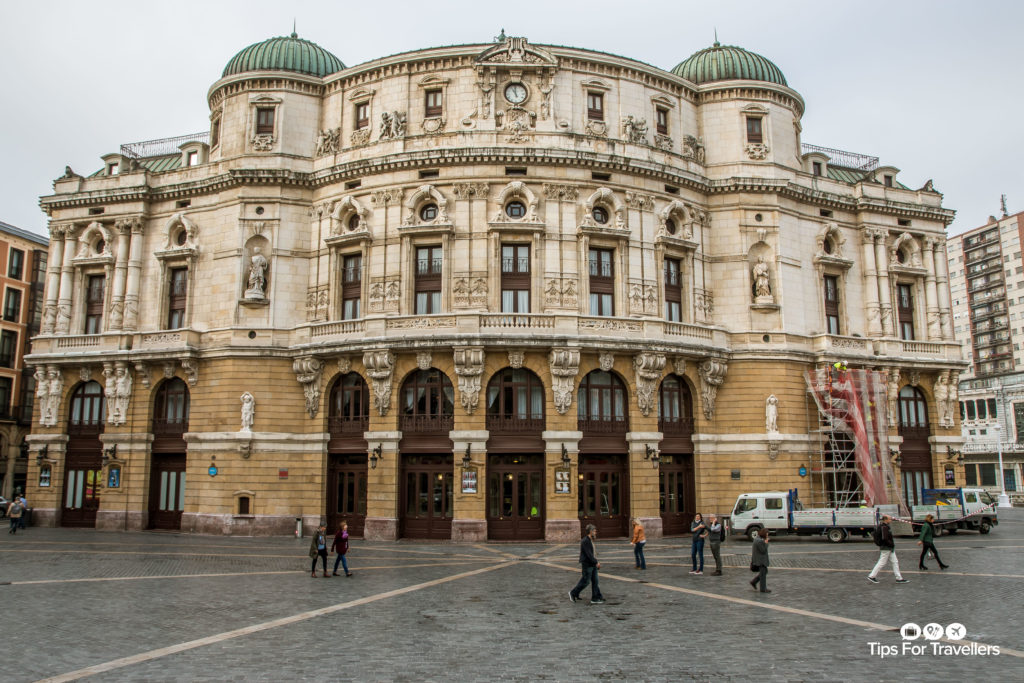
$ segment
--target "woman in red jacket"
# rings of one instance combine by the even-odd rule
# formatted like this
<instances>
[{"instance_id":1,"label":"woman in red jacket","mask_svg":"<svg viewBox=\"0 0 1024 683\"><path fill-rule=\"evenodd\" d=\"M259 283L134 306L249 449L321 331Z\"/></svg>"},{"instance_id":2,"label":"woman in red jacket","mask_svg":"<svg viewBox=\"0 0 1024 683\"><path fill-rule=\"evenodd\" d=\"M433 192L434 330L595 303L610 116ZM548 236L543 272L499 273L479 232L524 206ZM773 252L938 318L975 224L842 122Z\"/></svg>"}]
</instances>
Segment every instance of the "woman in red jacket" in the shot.
<instances>
[{"instance_id":1,"label":"woman in red jacket","mask_svg":"<svg viewBox=\"0 0 1024 683\"><path fill-rule=\"evenodd\" d=\"M338 552L334 566L333 575L338 576L337 568L341 562L347 577L351 577L353 573L348 570L346 556L349 546L349 535L347 529L347 521L342 523L336 534L330 550Z\"/></svg>"}]
</instances>

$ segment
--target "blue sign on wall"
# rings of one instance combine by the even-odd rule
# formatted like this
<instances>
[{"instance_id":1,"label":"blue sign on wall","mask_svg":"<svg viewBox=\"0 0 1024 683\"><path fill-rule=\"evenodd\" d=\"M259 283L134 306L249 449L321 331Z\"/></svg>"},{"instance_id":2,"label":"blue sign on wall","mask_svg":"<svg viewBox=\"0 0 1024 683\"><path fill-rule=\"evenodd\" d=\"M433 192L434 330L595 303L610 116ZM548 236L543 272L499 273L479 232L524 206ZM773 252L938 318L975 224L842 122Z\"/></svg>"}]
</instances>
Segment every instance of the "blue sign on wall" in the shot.
<instances>
[{"instance_id":1,"label":"blue sign on wall","mask_svg":"<svg viewBox=\"0 0 1024 683\"><path fill-rule=\"evenodd\" d=\"M801 466L799 469L799 475L802 477L806 477L808 472L806 466Z\"/></svg>"},{"instance_id":2,"label":"blue sign on wall","mask_svg":"<svg viewBox=\"0 0 1024 683\"><path fill-rule=\"evenodd\" d=\"M218 469L215 465L211 465L208 470L210 476L212 477L217 475L218 473Z\"/></svg>"}]
</instances>

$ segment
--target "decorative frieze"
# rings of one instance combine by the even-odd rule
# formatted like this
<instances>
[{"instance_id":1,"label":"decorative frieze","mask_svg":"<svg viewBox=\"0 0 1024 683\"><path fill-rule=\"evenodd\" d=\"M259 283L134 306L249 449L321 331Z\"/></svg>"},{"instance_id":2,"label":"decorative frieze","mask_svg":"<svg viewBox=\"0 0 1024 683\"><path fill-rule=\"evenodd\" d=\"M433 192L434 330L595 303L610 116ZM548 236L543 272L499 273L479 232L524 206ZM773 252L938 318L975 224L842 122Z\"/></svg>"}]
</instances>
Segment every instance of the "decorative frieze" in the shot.
<instances>
[{"instance_id":1,"label":"decorative frieze","mask_svg":"<svg viewBox=\"0 0 1024 683\"><path fill-rule=\"evenodd\" d=\"M394 140L404 138L406 131L406 112L392 111L394 112L382 112L379 134L379 141Z\"/></svg>"},{"instance_id":2,"label":"decorative frieze","mask_svg":"<svg viewBox=\"0 0 1024 683\"><path fill-rule=\"evenodd\" d=\"M630 312L638 314L658 314L657 289L656 285L647 281L631 280L629 284L629 292Z\"/></svg>"},{"instance_id":3,"label":"decorative frieze","mask_svg":"<svg viewBox=\"0 0 1024 683\"><path fill-rule=\"evenodd\" d=\"M620 320L608 318L581 318L578 323L578 327L581 331L586 330L603 330L633 332L640 332L644 329L642 323L638 321Z\"/></svg>"},{"instance_id":4,"label":"decorative frieze","mask_svg":"<svg viewBox=\"0 0 1024 683\"><path fill-rule=\"evenodd\" d=\"M262 152L272 151L274 145L276 141L273 135L269 134L257 134L251 139L251 143L253 151Z\"/></svg>"},{"instance_id":5,"label":"decorative frieze","mask_svg":"<svg viewBox=\"0 0 1024 683\"><path fill-rule=\"evenodd\" d=\"M706 420L714 420L715 404L718 388L723 384L727 371L727 363L717 359L708 359L699 365L698 372L701 382L701 391L703 402L703 412Z\"/></svg>"},{"instance_id":6,"label":"decorative frieze","mask_svg":"<svg viewBox=\"0 0 1024 683\"><path fill-rule=\"evenodd\" d=\"M553 401L557 411L561 414L565 414L571 405L575 379L579 370L580 353L578 349L564 348L554 348L549 355L549 363L552 379Z\"/></svg>"},{"instance_id":7,"label":"decorative frieze","mask_svg":"<svg viewBox=\"0 0 1024 683\"><path fill-rule=\"evenodd\" d=\"M320 381L324 365L323 361L311 356L297 358L293 362L293 368L297 381L302 385L305 398L305 408L310 418L314 418L318 414L320 399Z\"/></svg>"},{"instance_id":8,"label":"decorative frieze","mask_svg":"<svg viewBox=\"0 0 1024 683\"><path fill-rule=\"evenodd\" d=\"M186 379L190 387L195 387L198 382L198 377L199 365L196 359L189 358L181 359L181 366L186 375Z\"/></svg>"},{"instance_id":9,"label":"decorative frieze","mask_svg":"<svg viewBox=\"0 0 1024 683\"><path fill-rule=\"evenodd\" d=\"M627 207L631 209L645 211L653 211L655 205L653 196L635 192L627 191L625 194Z\"/></svg>"},{"instance_id":10,"label":"decorative frieze","mask_svg":"<svg viewBox=\"0 0 1024 683\"><path fill-rule=\"evenodd\" d=\"M398 308L400 293L399 280L390 278L376 277L371 282L369 289L369 303L368 310L371 312L396 312Z\"/></svg>"},{"instance_id":11,"label":"decorative frieze","mask_svg":"<svg viewBox=\"0 0 1024 683\"><path fill-rule=\"evenodd\" d=\"M426 329L455 327L457 319L453 316L445 316L443 317L433 317L427 318L415 317L391 319L387 319L386 324L387 329Z\"/></svg>"},{"instance_id":12,"label":"decorative frieze","mask_svg":"<svg viewBox=\"0 0 1024 683\"><path fill-rule=\"evenodd\" d=\"M315 152L315 158L337 153L340 145L340 136L341 130L339 126L338 128L328 129L320 131L317 140Z\"/></svg>"},{"instance_id":13,"label":"decorative frieze","mask_svg":"<svg viewBox=\"0 0 1024 683\"><path fill-rule=\"evenodd\" d=\"M621 120L621 135L623 139L632 144L643 145L647 145L647 125L646 120L630 115L628 115Z\"/></svg>"},{"instance_id":14,"label":"decorative frieze","mask_svg":"<svg viewBox=\"0 0 1024 683\"><path fill-rule=\"evenodd\" d=\"M659 353L644 352L636 355L634 359L634 363L638 408L645 417L649 416L656 404L655 395L656 389L666 364L666 355Z\"/></svg>"},{"instance_id":15,"label":"decorative frieze","mask_svg":"<svg viewBox=\"0 0 1024 683\"><path fill-rule=\"evenodd\" d=\"M482 374L484 369L485 353L483 347L474 347L470 348L459 348L454 351L455 372L458 378L458 383L461 404L468 415L472 415L478 405Z\"/></svg>"},{"instance_id":16,"label":"decorative frieze","mask_svg":"<svg viewBox=\"0 0 1024 683\"><path fill-rule=\"evenodd\" d=\"M457 273L453 281L452 286L453 305L458 308L475 307L486 307L488 290L486 272L479 272L475 273Z\"/></svg>"},{"instance_id":17,"label":"decorative frieze","mask_svg":"<svg viewBox=\"0 0 1024 683\"><path fill-rule=\"evenodd\" d=\"M363 363L371 380L374 405L380 416L386 416L390 405L391 389L395 358L389 350L366 351L363 356Z\"/></svg>"},{"instance_id":18,"label":"decorative frieze","mask_svg":"<svg viewBox=\"0 0 1024 683\"><path fill-rule=\"evenodd\" d=\"M703 138L690 135L683 135L683 147L682 156L689 158L700 164L704 164L705 158L705 148Z\"/></svg>"},{"instance_id":19,"label":"decorative frieze","mask_svg":"<svg viewBox=\"0 0 1024 683\"><path fill-rule=\"evenodd\" d=\"M667 135L655 134L654 139L654 147L666 151L673 151L673 139Z\"/></svg>"},{"instance_id":20,"label":"decorative frieze","mask_svg":"<svg viewBox=\"0 0 1024 683\"><path fill-rule=\"evenodd\" d=\"M369 142L371 130L368 126L366 127L354 130L350 135L350 145L353 147L366 146Z\"/></svg>"},{"instance_id":21,"label":"decorative frieze","mask_svg":"<svg viewBox=\"0 0 1024 683\"><path fill-rule=\"evenodd\" d=\"M544 183L543 188L544 194L547 199L551 199L569 201L578 201L579 193L578 187L572 185L558 184L552 184Z\"/></svg>"},{"instance_id":22,"label":"decorative frieze","mask_svg":"<svg viewBox=\"0 0 1024 683\"><path fill-rule=\"evenodd\" d=\"M771 149L766 144L758 143L750 143L745 146L745 151L749 158L753 160L765 160Z\"/></svg>"},{"instance_id":23,"label":"decorative frieze","mask_svg":"<svg viewBox=\"0 0 1024 683\"><path fill-rule=\"evenodd\" d=\"M457 199L463 200L472 198L485 199L489 196L489 184L480 182L482 183L457 183L453 185L453 193Z\"/></svg>"},{"instance_id":24,"label":"decorative frieze","mask_svg":"<svg viewBox=\"0 0 1024 683\"><path fill-rule=\"evenodd\" d=\"M306 320L311 322L327 320L329 289L328 285L320 285L315 287L311 287L307 289L306 304Z\"/></svg>"}]
</instances>

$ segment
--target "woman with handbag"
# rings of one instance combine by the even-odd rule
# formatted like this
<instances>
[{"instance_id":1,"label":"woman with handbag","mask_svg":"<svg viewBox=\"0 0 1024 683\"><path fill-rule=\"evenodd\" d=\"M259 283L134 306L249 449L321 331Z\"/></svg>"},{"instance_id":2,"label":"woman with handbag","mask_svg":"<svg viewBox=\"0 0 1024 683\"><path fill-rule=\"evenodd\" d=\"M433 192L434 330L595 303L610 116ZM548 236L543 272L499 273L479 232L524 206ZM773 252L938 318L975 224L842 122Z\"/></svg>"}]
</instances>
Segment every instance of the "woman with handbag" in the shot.
<instances>
[{"instance_id":1,"label":"woman with handbag","mask_svg":"<svg viewBox=\"0 0 1024 683\"><path fill-rule=\"evenodd\" d=\"M757 571L758 575L750 583L752 588L757 589L760 582L760 592L765 593L772 592L766 588L766 577L769 564L768 538L769 534L767 529L762 528L758 532L758 537L753 544L751 563L751 571Z\"/></svg>"},{"instance_id":2,"label":"woman with handbag","mask_svg":"<svg viewBox=\"0 0 1024 683\"><path fill-rule=\"evenodd\" d=\"M924 561L929 549L943 571L950 566L943 563L940 558L933 542L935 531L933 523L935 518L932 514L928 514L922 526L917 544L923 546L919 560L919 569L926 571L929 569L924 565Z\"/></svg>"},{"instance_id":3,"label":"woman with handbag","mask_svg":"<svg viewBox=\"0 0 1024 683\"><path fill-rule=\"evenodd\" d=\"M311 576L316 578L316 566L318 558L322 560L323 568L323 578L329 578L327 567L327 562L328 552L326 542L326 527L320 524L314 534L311 543L309 555L312 560Z\"/></svg>"}]
</instances>

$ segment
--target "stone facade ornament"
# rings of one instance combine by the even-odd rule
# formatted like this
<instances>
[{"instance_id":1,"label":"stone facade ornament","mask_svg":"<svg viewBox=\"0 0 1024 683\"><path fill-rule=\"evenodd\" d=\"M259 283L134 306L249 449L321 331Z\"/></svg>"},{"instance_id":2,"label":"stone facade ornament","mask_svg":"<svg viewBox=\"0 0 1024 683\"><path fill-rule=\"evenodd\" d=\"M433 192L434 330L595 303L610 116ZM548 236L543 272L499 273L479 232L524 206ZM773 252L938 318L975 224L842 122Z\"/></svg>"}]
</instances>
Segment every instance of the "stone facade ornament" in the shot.
<instances>
[{"instance_id":1,"label":"stone facade ornament","mask_svg":"<svg viewBox=\"0 0 1024 683\"><path fill-rule=\"evenodd\" d=\"M946 427L952 426L952 419L950 415L950 407L948 402L949 394L949 371L940 371L937 375L933 390L937 410L939 418L939 426Z\"/></svg>"},{"instance_id":2,"label":"stone facade ornament","mask_svg":"<svg viewBox=\"0 0 1024 683\"><path fill-rule=\"evenodd\" d=\"M181 359L181 366L186 375L186 379L190 387L195 387L198 382L198 377L199 365L197 360L189 358Z\"/></svg>"},{"instance_id":3,"label":"stone facade ornament","mask_svg":"<svg viewBox=\"0 0 1024 683\"><path fill-rule=\"evenodd\" d=\"M91 367L87 365L83 365L79 371L79 377L81 382L87 382L91 381L92 371Z\"/></svg>"},{"instance_id":4,"label":"stone facade ornament","mask_svg":"<svg viewBox=\"0 0 1024 683\"><path fill-rule=\"evenodd\" d=\"M770 304L774 302L769 276L769 267L763 257L759 257L757 262L752 269L754 292L754 301L758 304Z\"/></svg>"},{"instance_id":5,"label":"stone facade ornament","mask_svg":"<svg viewBox=\"0 0 1024 683\"><path fill-rule=\"evenodd\" d=\"M371 130L369 126L352 131L350 135L350 144L354 147L364 146L369 142Z\"/></svg>"},{"instance_id":6,"label":"stone facade ornament","mask_svg":"<svg viewBox=\"0 0 1024 683\"><path fill-rule=\"evenodd\" d=\"M254 421L255 403L254 396L249 392L244 392L240 398L242 404L241 411L241 425L240 432L249 433L252 429Z\"/></svg>"},{"instance_id":7,"label":"stone facade ornament","mask_svg":"<svg viewBox=\"0 0 1024 683\"><path fill-rule=\"evenodd\" d=\"M162 366L163 376L166 379L170 379L174 377L176 369L176 364L172 361L165 361Z\"/></svg>"},{"instance_id":8,"label":"stone facade ornament","mask_svg":"<svg viewBox=\"0 0 1024 683\"><path fill-rule=\"evenodd\" d=\"M603 352L599 354L599 366L602 371L607 372L611 371L614 365L614 353Z\"/></svg>"},{"instance_id":9,"label":"stone facade ornament","mask_svg":"<svg viewBox=\"0 0 1024 683\"><path fill-rule=\"evenodd\" d=\"M621 134L623 139L632 144L647 145L647 124L645 119L637 118L631 115L629 115L622 119L621 126Z\"/></svg>"},{"instance_id":10,"label":"stone facade ornament","mask_svg":"<svg viewBox=\"0 0 1024 683\"><path fill-rule=\"evenodd\" d=\"M646 211L654 211L654 197L649 195L635 192L627 191L625 195L627 206L631 209Z\"/></svg>"},{"instance_id":11,"label":"stone facade ornament","mask_svg":"<svg viewBox=\"0 0 1024 683\"><path fill-rule=\"evenodd\" d=\"M135 362L135 370L138 374L141 383L144 388L149 389L151 385L149 370L148 366L144 363L140 362Z\"/></svg>"},{"instance_id":12,"label":"stone facade ornament","mask_svg":"<svg viewBox=\"0 0 1024 683\"><path fill-rule=\"evenodd\" d=\"M376 205L383 206L387 206L398 202L400 198L397 190L387 189L382 190L376 190L372 192L372 202Z\"/></svg>"},{"instance_id":13,"label":"stone facade ornament","mask_svg":"<svg viewBox=\"0 0 1024 683\"><path fill-rule=\"evenodd\" d=\"M673 151L673 139L667 135L655 134L654 139L654 147L666 151Z\"/></svg>"},{"instance_id":14,"label":"stone facade ornament","mask_svg":"<svg viewBox=\"0 0 1024 683\"><path fill-rule=\"evenodd\" d=\"M588 119L585 124L585 134L590 136L599 137L607 137L607 124L603 121Z\"/></svg>"},{"instance_id":15,"label":"stone facade ornament","mask_svg":"<svg viewBox=\"0 0 1024 683\"><path fill-rule=\"evenodd\" d=\"M673 359L673 366L675 374L681 377L685 376L686 364L686 359L678 356Z\"/></svg>"},{"instance_id":16,"label":"stone facade ornament","mask_svg":"<svg viewBox=\"0 0 1024 683\"><path fill-rule=\"evenodd\" d=\"M273 148L275 141L274 135L268 134L256 134L251 141L252 147L254 151L262 152L271 151Z\"/></svg>"},{"instance_id":17,"label":"stone facade ornament","mask_svg":"<svg viewBox=\"0 0 1024 683\"><path fill-rule=\"evenodd\" d=\"M424 119L421 124L422 131L429 135L439 135L444 132L446 124L446 119L443 117L430 117Z\"/></svg>"},{"instance_id":18,"label":"stone facade ornament","mask_svg":"<svg viewBox=\"0 0 1024 683\"><path fill-rule=\"evenodd\" d=\"M328 129L320 131L316 144L315 157L319 157L337 153L340 145L340 136L341 130L339 126L338 128Z\"/></svg>"},{"instance_id":19,"label":"stone facade ornament","mask_svg":"<svg viewBox=\"0 0 1024 683\"><path fill-rule=\"evenodd\" d=\"M244 293L244 298L248 300L262 300L266 298L265 294L266 278L267 272L269 265L267 259L263 256L259 247L253 247L250 263L247 281L247 288Z\"/></svg>"},{"instance_id":20,"label":"stone facade ornament","mask_svg":"<svg viewBox=\"0 0 1024 683\"><path fill-rule=\"evenodd\" d=\"M914 387L918 387L920 383L921 375L920 370L910 370L908 378L909 384Z\"/></svg>"},{"instance_id":21,"label":"stone facade ornament","mask_svg":"<svg viewBox=\"0 0 1024 683\"><path fill-rule=\"evenodd\" d=\"M683 156L693 159L697 163L704 164L705 158L705 151L703 138L690 135L683 135Z\"/></svg>"},{"instance_id":22,"label":"stone facade ornament","mask_svg":"<svg viewBox=\"0 0 1024 683\"><path fill-rule=\"evenodd\" d=\"M337 359L337 366L338 370L341 375L345 375L351 372L351 362L350 358L346 356L343 356Z\"/></svg>"},{"instance_id":23,"label":"stone facade ornament","mask_svg":"<svg viewBox=\"0 0 1024 683\"><path fill-rule=\"evenodd\" d=\"M548 199L571 201L577 201L579 194L577 186L557 184L543 184L544 195Z\"/></svg>"},{"instance_id":24,"label":"stone facade ornament","mask_svg":"<svg viewBox=\"0 0 1024 683\"><path fill-rule=\"evenodd\" d=\"M644 416L649 416L656 405L655 394L658 382L662 375L666 364L666 358L665 354L644 352L636 355L634 359L634 364L638 407Z\"/></svg>"},{"instance_id":25,"label":"stone facade ornament","mask_svg":"<svg viewBox=\"0 0 1024 683\"><path fill-rule=\"evenodd\" d=\"M953 427L955 423L955 419L958 409L958 391L959 371L955 370L950 370L948 383L949 389L949 394L947 398L948 404L947 414L948 416L948 422L946 426L949 428Z\"/></svg>"},{"instance_id":26,"label":"stone facade ornament","mask_svg":"<svg viewBox=\"0 0 1024 683\"><path fill-rule=\"evenodd\" d=\"M657 313L657 291L655 285L645 283L641 281L630 282L630 292L629 296L630 308L630 313Z\"/></svg>"},{"instance_id":27,"label":"stone facade ornament","mask_svg":"<svg viewBox=\"0 0 1024 683\"><path fill-rule=\"evenodd\" d=\"M889 368L887 374L887 414L888 424L892 426L896 425L898 413L897 409L898 395L900 387L900 368Z\"/></svg>"},{"instance_id":28,"label":"stone facade ornament","mask_svg":"<svg viewBox=\"0 0 1024 683\"><path fill-rule=\"evenodd\" d=\"M778 415L778 398L773 394L767 396L765 410L766 432L770 434L778 433L777 421Z\"/></svg>"},{"instance_id":29,"label":"stone facade ornament","mask_svg":"<svg viewBox=\"0 0 1024 683\"><path fill-rule=\"evenodd\" d=\"M114 375L115 383L115 395L111 410L109 412L114 415L114 420L110 423L115 425L124 424L127 420L127 413L129 408L133 384L133 379L127 363L123 361L116 361Z\"/></svg>"},{"instance_id":30,"label":"stone facade ornament","mask_svg":"<svg viewBox=\"0 0 1024 683\"><path fill-rule=\"evenodd\" d=\"M510 350L508 353L508 359L510 367L514 369L519 369L523 367L525 353L521 350Z\"/></svg>"},{"instance_id":31,"label":"stone facade ornament","mask_svg":"<svg viewBox=\"0 0 1024 683\"><path fill-rule=\"evenodd\" d=\"M372 384L374 405L378 410L380 416L386 416L390 405L391 389L395 358L389 350L366 351L363 356L363 362Z\"/></svg>"},{"instance_id":32,"label":"stone facade ornament","mask_svg":"<svg viewBox=\"0 0 1024 683\"><path fill-rule=\"evenodd\" d=\"M454 352L455 371L458 377L458 383L461 404L468 415L472 415L478 405L482 374L484 368L485 352L483 347L474 347L470 348L458 348Z\"/></svg>"},{"instance_id":33,"label":"stone facade ornament","mask_svg":"<svg viewBox=\"0 0 1024 683\"><path fill-rule=\"evenodd\" d=\"M382 112L379 134L379 140L394 140L404 138L406 131L406 112L393 111L395 112Z\"/></svg>"},{"instance_id":34,"label":"stone facade ornament","mask_svg":"<svg viewBox=\"0 0 1024 683\"><path fill-rule=\"evenodd\" d=\"M552 378L553 403L560 414L565 414L571 405L575 380L579 369L580 353L578 349L566 348L554 348L549 355L549 362Z\"/></svg>"},{"instance_id":35,"label":"stone facade ornament","mask_svg":"<svg viewBox=\"0 0 1024 683\"><path fill-rule=\"evenodd\" d=\"M324 365L322 361L314 357L307 356L298 358L293 361L293 370L296 375L296 379L302 384L305 398L305 408L310 418L314 418L318 414L320 399L320 389L319 385Z\"/></svg>"},{"instance_id":36,"label":"stone facade ornament","mask_svg":"<svg viewBox=\"0 0 1024 683\"><path fill-rule=\"evenodd\" d=\"M432 365L432 353L429 351L421 351L416 354L417 367L422 371L429 370Z\"/></svg>"},{"instance_id":37,"label":"stone facade ornament","mask_svg":"<svg viewBox=\"0 0 1024 683\"><path fill-rule=\"evenodd\" d=\"M703 402L703 412L707 420L714 420L715 404L718 388L723 384L727 371L727 363L717 359L708 359L699 366L698 371L701 381L701 390Z\"/></svg>"},{"instance_id":38,"label":"stone facade ornament","mask_svg":"<svg viewBox=\"0 0 1024 683\"><path fill-rule=\"evenodd\" d=\"M766 159L767 155L770 151L770 149L766 144L758 143L748 143L745 148L746 153L751 160L762 160Z\"/></svg>"},{"instance_id":39,"label":"stone facade ornament","mask_svg":"<svg viewBox=\"0 0 1024 683\"><path fill-rule=\"evenodd\" d=\"M463 200L472 198L485 199L489 196L489 185L486 183L457 183L453 185L453 192L457 199Z\"/></svg>"},{"instance_id":40,"label":"stone facade ornament","mask_svg":"<svg viewBox=\"0 0 1024 683\"><path fill-rule=\"evenodd\" d=\"M37 368L35 375L36 385L36 396L39 401L40 409L40 426L56 426L59 407L63 391L63 376L58 366L50 364L45 369L41 366Z\"/></svg>"}]
</instances>

